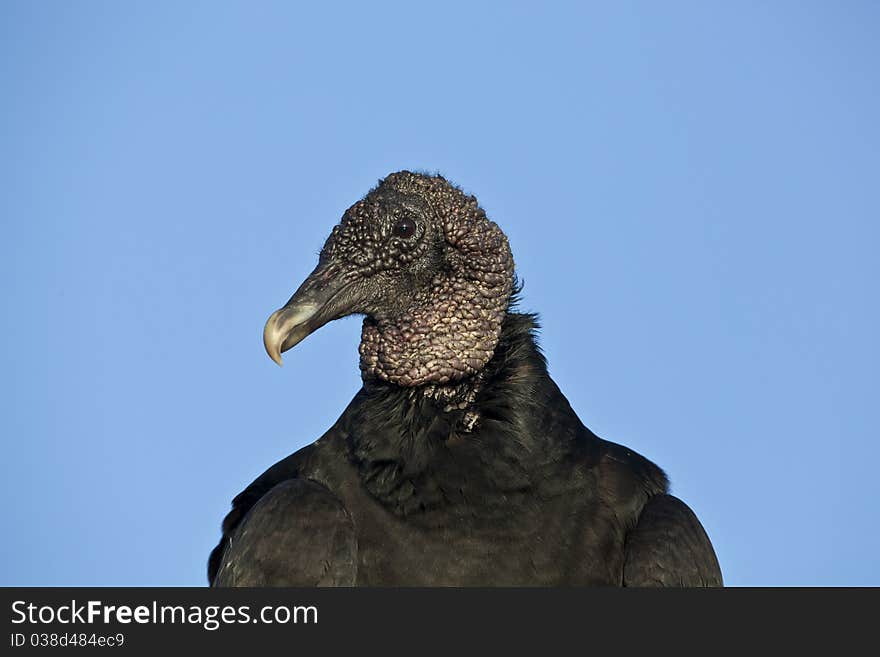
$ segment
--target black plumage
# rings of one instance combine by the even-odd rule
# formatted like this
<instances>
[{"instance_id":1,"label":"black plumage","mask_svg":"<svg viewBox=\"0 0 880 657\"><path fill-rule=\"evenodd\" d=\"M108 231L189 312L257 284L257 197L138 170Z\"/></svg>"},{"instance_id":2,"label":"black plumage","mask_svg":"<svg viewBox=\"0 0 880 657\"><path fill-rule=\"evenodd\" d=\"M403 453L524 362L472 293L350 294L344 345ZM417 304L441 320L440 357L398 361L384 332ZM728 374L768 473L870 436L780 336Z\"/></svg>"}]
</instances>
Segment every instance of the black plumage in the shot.
<instances>
[{"instance_id":1,"label":"black plumage","mask_svg":"<svg viewBox=\"0 0 880 657\"><path fill-rule=\"evenodd\" d=\"M390 177L346 213L324 250L318 268L267 326L266 346L273 358L330 319L357 311L366 315L361 354L364 385L334 425L317 441L274 465L236 497L223 525L223 537L209 559L208 580L217 586L408 585L569 585L686 586L722 585L721 573L711 543L693 511L669 493L664 471L632 450L598 438L582 424L550 376L535 339L535 317L513 311L513 265L505 239L474 202L441 178L401 172ZM384 260L389 267L376 271L362 246L381 259L383 240L420 240L403 252L414 257ZM483 258L475 269L453 261L470 253ZM468 296L491 297L496 291L503 303L498 313L496 298L464 304ZM476 320L457 324L462 309ZM455 326L456 330L432 329L435 323ZM429 318L422 335L418 317ZM423 359L427 344L433 358Z\"/></svg>"}]
</instances>

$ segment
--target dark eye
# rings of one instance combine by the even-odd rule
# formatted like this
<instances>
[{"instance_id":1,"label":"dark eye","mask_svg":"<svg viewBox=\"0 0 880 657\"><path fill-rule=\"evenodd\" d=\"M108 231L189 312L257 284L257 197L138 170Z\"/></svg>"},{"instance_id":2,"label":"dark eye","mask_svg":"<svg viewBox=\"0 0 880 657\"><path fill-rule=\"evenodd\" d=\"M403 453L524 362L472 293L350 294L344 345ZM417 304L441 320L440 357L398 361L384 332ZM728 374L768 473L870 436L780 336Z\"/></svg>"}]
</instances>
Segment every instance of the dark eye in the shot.
<instances>
[{"instance_id":1,"label":"dark eye","mask_svg":"<svg viewBox=\"0 0 880 657\"><path fill-rule=\"evenodd\" d=\"M416 231L416 223L411 219L407 218L403 218L398 220L393 229L393 235L402 238L407 239L413 236Z\"/></svg>"}]
</instances>

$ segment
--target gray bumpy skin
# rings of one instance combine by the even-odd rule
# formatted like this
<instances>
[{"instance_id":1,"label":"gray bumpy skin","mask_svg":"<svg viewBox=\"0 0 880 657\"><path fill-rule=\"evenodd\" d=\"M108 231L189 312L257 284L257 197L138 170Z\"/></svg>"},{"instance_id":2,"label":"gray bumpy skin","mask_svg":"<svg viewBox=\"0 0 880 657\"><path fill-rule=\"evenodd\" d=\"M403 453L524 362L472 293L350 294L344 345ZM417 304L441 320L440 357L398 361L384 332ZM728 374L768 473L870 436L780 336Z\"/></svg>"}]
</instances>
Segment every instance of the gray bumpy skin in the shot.
<instances>
[{"instance_id":1,"label":"gray bumpy skin","mask_svg":"<svg viewBox=\"0 0 880 657\"><path fill-rule=\"evenodd\" d=\"M376 293L372 310L364 322L360 351L363 374L408 387L459 381L480 371L493 354L513 287L514 263L505 234L487 218L474 197L466 195L443 179L403 172L389 175L379 187L349 209L326 243L324 258L346 262L364 278L384 274L390 278L402 269L413 284L404 288L399 299ZM416 229L407 239L391 235L394 226L404 218L411 218ZM406 268L413 262L423 267Z\"/></svg>"}]
</instances>

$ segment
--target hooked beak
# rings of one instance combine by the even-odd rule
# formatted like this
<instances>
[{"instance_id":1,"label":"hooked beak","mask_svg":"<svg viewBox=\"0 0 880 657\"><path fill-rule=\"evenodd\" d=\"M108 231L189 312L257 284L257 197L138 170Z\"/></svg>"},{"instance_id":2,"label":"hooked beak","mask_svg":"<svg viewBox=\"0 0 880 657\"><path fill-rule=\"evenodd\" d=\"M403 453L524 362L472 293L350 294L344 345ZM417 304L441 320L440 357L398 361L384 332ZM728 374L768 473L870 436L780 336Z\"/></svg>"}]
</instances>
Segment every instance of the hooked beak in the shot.
<instances>
[{"instance_id":1,"label":"hooked beak","mask_svg":"<svg viewBox=\"0 0 880 657\"><path fill-rule=\"evenodd\" d=\"M342 282L339 269L330 264L319 264L284 306L273 313L266 322L263 335L264 345L268 354L279 366L283 365L281 354L297 344L310 334L328 322L352 313L345 286Z\"/></svg>"}]
</instances>

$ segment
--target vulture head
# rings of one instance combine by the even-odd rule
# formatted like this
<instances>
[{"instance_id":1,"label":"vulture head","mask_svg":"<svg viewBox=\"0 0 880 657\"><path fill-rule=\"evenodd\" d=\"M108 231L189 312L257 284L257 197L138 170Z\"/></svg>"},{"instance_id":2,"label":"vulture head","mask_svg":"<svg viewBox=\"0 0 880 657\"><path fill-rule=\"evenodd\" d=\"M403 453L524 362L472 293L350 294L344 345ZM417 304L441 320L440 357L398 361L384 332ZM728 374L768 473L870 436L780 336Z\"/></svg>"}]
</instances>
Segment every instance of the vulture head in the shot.
<instances>
[{"instance_id":1,"label":"vulture head","mask_svg":"<svg viewBox=\"0 0 880 657\"><path fill-rule=\"evenodd\" d=\"M406 387L453 384L479 373L494 352L514 286L514 264L507 238L496 224L489 220L475 198L466 194L443 178L404 171L389 175L344 214L321 250L318 265L285 305L270 316L264 328L265 351L280 366L282 353L328 322L352 314L365 315L359 352L363 379L375 379Z\"/></svg>"}]
</instances>

